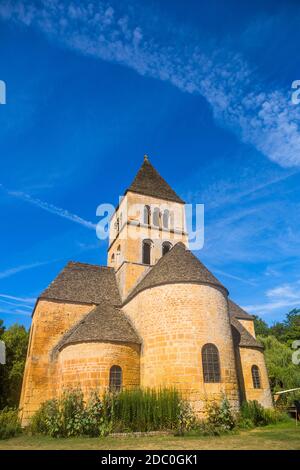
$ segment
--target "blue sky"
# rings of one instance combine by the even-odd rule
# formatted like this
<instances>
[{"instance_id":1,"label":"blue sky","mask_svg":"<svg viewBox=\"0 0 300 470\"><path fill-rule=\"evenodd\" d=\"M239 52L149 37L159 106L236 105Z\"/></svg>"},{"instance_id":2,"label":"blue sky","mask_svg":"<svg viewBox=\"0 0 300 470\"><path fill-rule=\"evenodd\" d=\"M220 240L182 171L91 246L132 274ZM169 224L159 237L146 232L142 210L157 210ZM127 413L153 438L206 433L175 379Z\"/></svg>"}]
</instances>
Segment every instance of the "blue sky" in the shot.
<instances>
[{"instance_id":1,"label":"blue sky","mask_svg":"<svg viewBox=\"0 0 300 470\"><path fill-rule=\"evenodd\" d=\"M227 1L194 2L152 0L121 2L113 1L2 1L0 5L0 78L7 84L7 105L0 105L0 204L1 216L0 245L0 316L8 326L15 321L30 326L30 313L35 299L69 260L106 264L106 243L97 239L92 225L97 223L96 208L102 202L117 204L119 197L130 183L147 153L155 167L188 203L205 203L205 245L196 254L229 289L231 297L251 312L258 314L269 323L282 319L291 308L300 307L300 213L299 173L300 168L300 105L291 104L291 83L300 78L299 31L300 5L295 1Z\"/></svg>"}]
</instances>

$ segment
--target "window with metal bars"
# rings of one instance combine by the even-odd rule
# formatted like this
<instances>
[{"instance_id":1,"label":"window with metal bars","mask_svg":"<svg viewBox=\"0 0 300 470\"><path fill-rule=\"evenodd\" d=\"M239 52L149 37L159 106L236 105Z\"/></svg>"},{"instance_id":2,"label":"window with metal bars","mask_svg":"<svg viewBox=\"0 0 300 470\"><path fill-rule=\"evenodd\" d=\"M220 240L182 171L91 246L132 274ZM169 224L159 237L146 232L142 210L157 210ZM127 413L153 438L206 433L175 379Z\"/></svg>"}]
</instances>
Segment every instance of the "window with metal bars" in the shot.
<instances>
[{"instance_id":1,"label":"window with metal bars","mask_svg":"<svg viewBox=\"0 0 300 470\"><path fill-rule=\"evenodd\" d=\"M120 366L115 365L113 366L112 366L110 370L109 383L109 388L111 392L118 392L121 390L122 384L122 370Z\"/></svg>"},{"instance_id":2,"label":"window with metal bars","mask_svg":"<svg viewBox=\"0 0 300 470\"><path fill-rule=\"evenodd\" d=\"M260 390L261 386L260 374L258 366L254 365L253 365L251 369L252 373L253 387Z\"/></svg>"},{"instance_id":3,"label":"window with metal bars","mask_svg":"<svg viewBox=\"0 0 300 470\"><path fill-rule=\"evenodd\" d=\"M220 367L219 354L217 347L213 344L205 344L202 349L202 357L203 375L205 383L216 383L221 381Z\"/></svg>"}]
</instances>

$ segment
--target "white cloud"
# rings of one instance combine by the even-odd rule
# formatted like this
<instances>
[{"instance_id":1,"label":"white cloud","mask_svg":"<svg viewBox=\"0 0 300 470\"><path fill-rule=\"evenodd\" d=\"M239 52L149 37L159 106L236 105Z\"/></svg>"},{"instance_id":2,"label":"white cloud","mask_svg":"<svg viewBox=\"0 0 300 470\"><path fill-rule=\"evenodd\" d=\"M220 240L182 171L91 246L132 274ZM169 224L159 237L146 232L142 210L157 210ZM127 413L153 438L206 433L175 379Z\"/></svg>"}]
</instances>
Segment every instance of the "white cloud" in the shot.
<instances>
[{"instance_id":1,"label":"white cloud","mask_svg":"<svg viewBox=\"0 0 300 470\"><path fill-rule=\"evenodd\" d=\"M243 307L243 308L250 313L263 315L266 314L271 313L277 310L281 310L285 309L287 311L293 308L300 308L300 281L290 284L284 284L275 288L269 289L266 293L266 297L270 299L268 302L256 305L250 305Z\"/></svg>"},{"instance_id":2,"label":"white cloud","mask_svg":"<svg viewBox=\"0 0 300 470\"><path fill-rule=\"evenodd\" d=\"M18 297L7 294L0 293L0 297L2 298L9 299L15 301L19 301L27 303L34 303L36 299L37 298L27 297Z\"/></svg>"},{"instance_id":3,"label":"white cloud","mask_svg":"<svg viewBox=\"0 0 300 470\"><path fill-rule=\"evenodd\" d=\"M33 197L26 193L21 191L13 191L5 189L3 185L0 184L0 187L10 196L21 199L48 212L71 221L76 223L89 229L96 230L96 224L86 220L75 214L69 212L68 210L54 206L54 205Z\"/></svg>"},{"instance_id":4,"label":"white cloud","mask_svg":"<svg viewBox=\"0 0 300 470\"><path fill-rule=\"evenodd\" d=\"M158 36L162 31L170 30L164 23L158 31L150 31L148 24L138 24L144 20L134 20L133 16L119 15L108 3L91 1L84 5L75 1L60 2L55 0L43 0L39 9L33 3L16 1L8 1L0 5L0 17L6 20L13 20L39 29L52 40L84 54L130 67L140 74L168 82L185 92L202 95L210 104L215 118L221 125L230 129L244 142L252 145L271 160L284 167L300 166L300 134L299 130L300 106L296 106L291 103L290 90L267 90L245 61L239 54L224 50L218 50L208 54L198 45L193 45L190 36L186 36L186 44L182 45L174 35L167 43L161 44Z\"/></svg>"},{"instance_id":5,"label":"white cloud","mask_svg":"<svg viewBox=\"0 0 300 470\"><path fill-rule=\"evenodd\" d=\"M220 275L231 279L239 281L239 282L247 284L252 286L256 286L257 284L254 282L245 278L240 277L223 271L218 269L212 269L214 274Z\"/></svg>"},{"instance_id":6,"label":"white cloud","mask_svg":"<svg viewBox=\"0 0 300 470\"><path fill-rule=\"evenodd\" d=\"M11 268L5 270L1 272L0 273L0 279L4 279L21 272L27 270L42 266L50 263L54 261L52 259L51 261L37 262L29 264L25 264L21 265Z\"/></svg>"}]
</instances>

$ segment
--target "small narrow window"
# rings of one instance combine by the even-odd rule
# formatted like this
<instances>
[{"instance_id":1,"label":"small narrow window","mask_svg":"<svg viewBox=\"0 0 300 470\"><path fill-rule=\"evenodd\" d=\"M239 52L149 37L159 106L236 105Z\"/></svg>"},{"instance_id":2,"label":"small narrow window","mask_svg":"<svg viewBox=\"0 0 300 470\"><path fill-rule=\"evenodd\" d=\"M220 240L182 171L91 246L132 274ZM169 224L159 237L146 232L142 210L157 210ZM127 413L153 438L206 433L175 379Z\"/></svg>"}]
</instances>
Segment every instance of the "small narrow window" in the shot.
<instances>
[{"instance_id":1,"label":"small narrow window","mask_svg":"<svg viewBox=\"0 0 300 470\"><path fill-rule=\"evenodd\" d=\"M144 208L144 222L146 225L150 225L151 221L150 220L150 215L151 213L149 204L148 206L147 204Z\"/></svg>"},{"instance_id":2,"label":"small narrow window","mask_svg":"<svg viewBox=\"0 0 300 470\"><path fill-rule=\"evenodd\" d=\"M251 369L252 373L253 387L256 389L260 389L261 387L260 373L259 370L258 366L254 365L253 365Z\"/></svg>"},{"instance_id":3,"label":"small narrow window","mask_svg":"<svg viewBox=\"0 0 300 470\"><path fill-rule=\"evenodd\" d=\"M163 214L163 227L167 229L169 228L169 221L170 215L168 210L166 209Z\"/></svg>"},{"instance_id":4,"label":"small narrow window","mask_svg":"<svg viewBox=\"0 0 300 470\"><path fill-rule=\"evenodd\" d=\"M155 208L153 211L153 225L157 227L161 226L160 225L160 213L159 208Z\"/></svg>"},{"instance_id":5,"label":"small narrow window","mask_svg":"<svg viewBox=\"0 0 300 470\"><path fill-rule=\"evenodd\" d=\"M118 245L115 258L116 264L117 265L119 265L121 260L121 247L122 246Z\"/></svg>"},{"instance_id":6,"label":"small narrow window","mask_svg":"<svg viewBox=\"0 0 300 470\"><path fill-rule=\"evenodd\" d=\"M122 384L122 370L120 366L115 365L113 366L112 366L110 370L109 381L109 388L111 392L118 392L121 390Z\"/></svg>"},{"instance_id":7,"label":"small narrow window","mask_svg":"<svg viewBox=\"0 0 300 470\"><path fill-rule=\"evenodd\" d=\"M116 255L112 254L111 259L111 263L114 264L115 260L115 256Z\"/></svg>"},{"instance_id":8,"label":"small narrow window","mask_svg":"<svg viewBox=\"0 0 300 470\"><path fill-rule=\"evenodd\" d=\"M117 218L115 224L115 228L118 235L119 233L120 227L119 218Z\"/></svg>"},{"instance_id":9,"label":"small narrow window","mask_svg":"<svg viewBox=\"0 0 300 470\"><path fill-rule=\"evenodd\" d=\"M205 344L202 349L202 361L204 381L206 383L215 383L220 382L220 368L219 353L217 347L213 344Z\"/></svg>"},{"instance_id":10,"label":"small narrow window","mask_svg":"<svg viewBox=\"0 0 300 470\"><path fill-rule=\"evenodd\" d=\"M162 256L163 256L167 253L169 252L172 247L171 243L166 241L167 242L163 242L162 247Z\"/></svg>"},{"instance_id":11,"label":"small narrow window","mask_svg":"<svg viewBox=\"0 0 300 470\"><path fill-rule=\"evenodd\" d=\"M175 227L173 226L175 225L174 218L174 212L170 212L169 215L169 225L170 229L174 230Z\"/></svg>"},{"instance_id":12,"label":"small narrow window","mask_svg":"<svg viewBox=\"0 0 300 470\"><path fill-rule=\"evenodd\" d=\"M143 264L147 264L150 265L151 263L151 247L152 243L151 240L145 240L143 241L142 254L142 260Z\"/></svg>"}]
</instances>

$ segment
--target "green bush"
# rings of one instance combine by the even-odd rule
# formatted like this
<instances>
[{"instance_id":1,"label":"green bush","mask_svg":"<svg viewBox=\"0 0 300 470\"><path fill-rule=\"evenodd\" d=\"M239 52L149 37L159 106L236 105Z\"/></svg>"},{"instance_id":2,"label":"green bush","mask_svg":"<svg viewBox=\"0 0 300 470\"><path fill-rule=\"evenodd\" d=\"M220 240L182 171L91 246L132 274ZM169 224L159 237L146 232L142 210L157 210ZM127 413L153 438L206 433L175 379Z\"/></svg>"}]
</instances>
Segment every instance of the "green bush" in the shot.
<instances>
[{"instance_id":1,"label":"green bush","mask_svg":"<svg viewBox=\"0 0 300 470\"><path fill-rule=\"evenodd\" d=\"M0 410L0 439L7 439L11 437L13 437L21 433L22 432L21 427L20 421L18 415L18 410L14 409L5 408L2 410Z\"/></svg>"},{"instance_id":2,"label":"green bush","mask_svg":"<svg viewBox=\"0 0 300 470\"><path fill-rule=\"evenodd\" d=\"M187 410L184 406L179 393L174 389L163 389L159 390L149 389L138 389L129 391L125 390L119 393L110 396L111 403L110 403L112 426L115 431L145 432L149 431L171 429L175 430L186 425L185 421Z\"/></svg>"},{"instance_id":3,"label":"green bush","mask_svg":"<svg viewBox=\"0 0 300 470\"><path fill-rule=\"evenodd\" d=\"M278 422L283 421L287 419L287 415L275 409L266 409L260 404L256 401L246 401L242 403L239 419L239 426L246 428L265 426L269 424L274 424Z\"/></svg>"},{"instance_id":4,"label":"green bush","mask_svg":"<svg viewBox=\"0 0 300 470\"><path fill-rule=\"evenodd\" d=\"M61 415L59 405L59 401L55 399L51 399L53 400L48 400L42 404L37 412L33 416L30 423L29 427L29 431L35 434L43 434L48 435L52 437L58 437L62 432L62 426Z\"/></svg>"},{"instance_id":5,"label":"green bush","mask_svg":"<svg viewBox=\"0 0 300 470\"><path fill-rule=\"evenodd\" d=\"M118 393L105 393L101 398L96 392L92 393L88 402L84 403L82 392L78 390L65 392L59 400L49 400L42 404L31 420L30 429L33 434L40 433L56 437L67 437L83 435L94 436L102 436L112 432L142 432L171 429L181 433L190 428L194 420L194 416L190 407L175 389L163 389L159 390L145 389L125 390Z\"/></svg>"},{"instance_id":6,"label":"green bush","mask_svg":"<svg viewBox=\"0 0 300 470\"><path fill-rule=\"evenodd\" d=\"M219 435L221 433L231 431L235 426L235 419L228 399L224 396L220 403L216 401L211 401L207 402L206 407L207 420L202 424L204 431L210 434L215 434Z\"/></svg>"},{"instance_id":7,"label":"green bush","mask_svg":"<svg viewBox=\"0 0 300 470\"><path fill-rule=\"evenodd\" d=\"M105 436L111 432L111 422L109 421L110 411L110 404L106 398L106 402L100 398L96 392L92 392L92 393L86 407L84 415L83 434L87 435L91 437Z\"/></svg>"}]
</instances>

